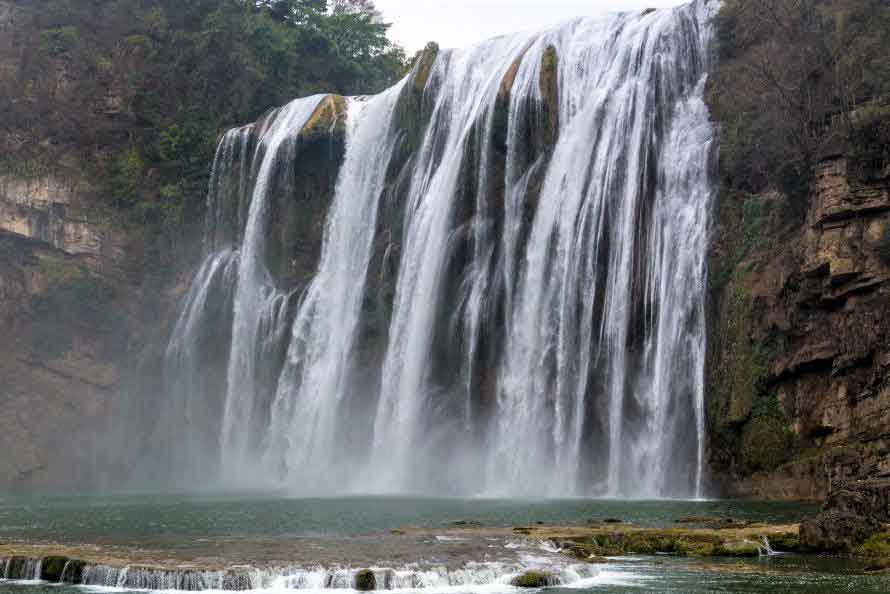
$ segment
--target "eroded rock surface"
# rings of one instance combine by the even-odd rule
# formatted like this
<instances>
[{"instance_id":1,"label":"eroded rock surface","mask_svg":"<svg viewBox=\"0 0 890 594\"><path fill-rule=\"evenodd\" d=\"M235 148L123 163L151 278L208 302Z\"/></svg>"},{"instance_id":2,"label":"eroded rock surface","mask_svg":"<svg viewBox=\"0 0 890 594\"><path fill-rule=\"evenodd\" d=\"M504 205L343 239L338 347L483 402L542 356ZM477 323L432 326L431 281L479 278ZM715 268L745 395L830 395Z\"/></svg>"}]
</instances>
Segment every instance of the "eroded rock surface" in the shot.
<instances>
[{"instance_id":1,"label":"eroded rock surface","mask_svg":"<svg viewBox=\"0 0 890 594\"><path fill-rule=\"evenodd\" d=\"M710 396L711 458L727 492L756 497L823 499L835 484L848 480L890 476L890 170L863 171L853 160L841 155L828 158L817 165L814 185L806 201L804 217L788 211L788 200L779 195L721 196L721 227L716 231L711 257L712 316L709 374Z\"/></svg>"}]
</instances>

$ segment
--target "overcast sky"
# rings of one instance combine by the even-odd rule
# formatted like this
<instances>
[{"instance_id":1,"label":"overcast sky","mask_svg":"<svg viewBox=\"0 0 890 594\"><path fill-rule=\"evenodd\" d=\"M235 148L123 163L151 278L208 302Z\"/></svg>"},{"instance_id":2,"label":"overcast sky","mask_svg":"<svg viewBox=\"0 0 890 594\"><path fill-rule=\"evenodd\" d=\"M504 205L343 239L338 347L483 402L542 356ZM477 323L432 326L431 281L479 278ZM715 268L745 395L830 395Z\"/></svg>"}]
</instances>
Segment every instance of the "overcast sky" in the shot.
<instances>
[{"instance_id":1,"label":"overcast sky","mask_svg":"<svg viewBox=\"0 0 890 594\"><path fill-rule=\"evenodd\" d=\"M687 0L375 0L375 4L383 14L386 21L392 23L391 38L403 45L409 54L421 49L429 41L436 41L443 47L465 47L488 38L507 33L539 28L579 16L593 16L608 12L634 10L650 7L662 7L683 4Z\"/></svg>"}]
</instances>

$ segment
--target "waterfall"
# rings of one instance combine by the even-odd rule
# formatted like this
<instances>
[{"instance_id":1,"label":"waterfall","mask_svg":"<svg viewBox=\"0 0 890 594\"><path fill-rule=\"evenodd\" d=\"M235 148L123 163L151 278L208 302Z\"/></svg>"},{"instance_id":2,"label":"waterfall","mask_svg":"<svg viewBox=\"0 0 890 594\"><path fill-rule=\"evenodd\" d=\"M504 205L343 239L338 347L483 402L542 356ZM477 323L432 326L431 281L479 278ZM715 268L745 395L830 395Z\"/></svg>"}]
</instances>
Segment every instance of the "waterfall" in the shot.
<instances>
[{"instance_id":1,"label":"waterfall","mask_svg":"<svg viewBox=\"0 0 890 594\"><path fill-rule=\"evenodd\" d=\"M292 489L301 492L417 492L520 495L701 496L705 446L704 391L706 255L711 206L710 162L715 137L703 99L714 1L698 0L679 8L579 19L547 30L500 37L466 50L427 49L406 79L380 95L343 100L344 120L318 125L317 114L335 99L321 96L302 99L224 136L216 153L209 190L204 263L196 274L167 349L162 424L170 434L182 475L204 467L229 484ZM289 237L318 235L318 251L308 269L301 262ZM325 137L335 146L341 124L344 150L312 148L313 138ZM282 275L269 262L283 251L291 260ZM324 164L336 167L336 184L319 182ZM324 224L314 222L311 197L323 201Z\"/></svg>"},{"instance_id":2,"label":"waterfall","mask_svg":"<svg viewBox=\"0 0 890 594\"><path fill-rule=\"evenodd\" d=\"M273 461L272 468L279 467L312 481L327 481L330 486L336 485L350 470L350 458L337 460L337 440L347 428L350 420L343 418L341 403L351 393L362 398L362 390L348 383L349 366L359 326L380 201L395 140L390 129L392 114L401 89L399 85L368 101L353 101L349 104L348 147L325 230L325 237L318 269L302 300L294 322L290 346L274 399L265 458Z\"/></svg>"},{"instance_id":3,"label":"waterfall","mask_svg":"<svg viewBox=\"0 0 890 594\"><path fill-rule=\"evenodd\" d=\"M157 591L180 591L311 590L354 590L359 575L370 570L374 576L373 590L436 589L455 587L486 587L509 584L511 580L529 569L552 571L555 583L568 585L594 577L599 573L594 565L574 563L560 563L541 566L535 563L469 562L462 565L448 567L440 565L360 568L346 567L280 567L257 569L248 566L218 570L206 570L195 568L176 568L170 569L134 566L114 567L103 565L86 565L79 584L86 586Z\"/></svg>"},{"instance_id":4,"label":"waterfall","mask_svg":"<svg viewBox=\"0 0 890 594\"><path fill-rule=\"evenodd\" d=\"M235 292L231 350L227 378L228 390L224 406L221 437L221 448L224 468L243 468L250 464L247 450L256 391L255 376L257 354L263 336L256 332L264 313L274 309L279 297L265 274L262 262L264 254L264 220L273 179L280 165L292 162L296 156L295 136L301 130L320 103L322 96L296 100L269 118L268 129L261 135L256 151L263 154L261 159L255 159L259 164L240 250L237 287Z\"/></svg>"}]
</instances>

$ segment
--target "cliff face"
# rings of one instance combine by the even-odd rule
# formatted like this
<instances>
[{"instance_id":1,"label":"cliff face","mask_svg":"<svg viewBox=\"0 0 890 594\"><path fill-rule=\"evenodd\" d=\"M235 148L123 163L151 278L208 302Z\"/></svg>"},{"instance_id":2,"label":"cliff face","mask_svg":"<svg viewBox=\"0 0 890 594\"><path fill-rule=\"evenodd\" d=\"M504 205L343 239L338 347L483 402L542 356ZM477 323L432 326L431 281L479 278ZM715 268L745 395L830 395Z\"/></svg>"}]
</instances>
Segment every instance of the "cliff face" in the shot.
<instances>
[{"instance_id":1,"label":"cliff face","mask_svg":"<svg viewBox=\"0 0 890 594\"><path fill-rule=\"evenodd\" d=\"M181 289L171 266L172 254L153 250L140 230L122 225L103 192L103 180L95 172L99 149L60 144L54 139L42 137L16 117L5 117L0 168L0 409L0 489L39 486L83 487L95 483L91 473L98 465L99 446L113 432L127 378L156 351ZM33 28L33 6L26 2L0 2L0 89L53 88L54 100L64 104L68 81L65 57L60 57L53 68L33 80L22 70L39 32ZM11 92L1 106L13 113L23 96ZM25 146L30 154L48 158L9 157ZM115 117L97 107L97 117ZM113 104L114 89L109 85L107 99Z\"/></svg>"},{"instance_id":2,"label":"cliff face","mask_svg":"<svg viewBox=\"0 0 890 594\"><path fill-rule=\"evenodd\" d=\"M710 388L711 459L725 490L737 495L774 498L823 498L837 481L890 475L890 166L863 163L842 154L825 158L817 165L802 224L799 214L788 213L783 195L721 196L720 224L715 232L711 256L712 311L711 319Z\"/></svg>"},{"instance_id":3,"label":"cliff face","mask_svg":"<svg viewBox=\"0 0 890 594\"><path fill-rule=\"evenodd\" d=\"M178 288L168 274L157 278L149 272L158 266L158 255L146 253L142 234L117 227L112 213L101 209L101 197L94 194L86 180L49 174L36 177L0 176L0 335L0 409L0 449L5 452L0 463L0 487L42 485L87 485L93 482L88 470L95 468L92 443L100 444L104 432L114 431L113 417L119 413L120 395L128 372L160 338L177 299ZM154 318L160 312L165 312L160 323Z\"/></svg>"}]
</instances>

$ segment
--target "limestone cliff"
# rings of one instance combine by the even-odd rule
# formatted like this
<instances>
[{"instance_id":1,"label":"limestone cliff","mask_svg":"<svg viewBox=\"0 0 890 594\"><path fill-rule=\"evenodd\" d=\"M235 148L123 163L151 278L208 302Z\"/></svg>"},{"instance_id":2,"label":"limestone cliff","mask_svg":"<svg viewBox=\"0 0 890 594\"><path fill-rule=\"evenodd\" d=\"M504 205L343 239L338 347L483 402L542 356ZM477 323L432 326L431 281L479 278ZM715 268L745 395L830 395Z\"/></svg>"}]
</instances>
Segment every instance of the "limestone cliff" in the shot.
<instances>
[{"instance_id":1,"label":"limestone cliff","mask_svg":"<svg viewBox=\"0 0 890 594\"><path fill-rule=\"evenodd\" d=\"M158 251L139 228L122 224L121 215L112 208L96 165L104 152L42 136L38 130L13 117L3 116L4 132L0 146L0 344L0 489L36 486L82 487L94 484L100 446L115 429L114 416L120 412L120 397L132 373L163 334L180 292L173 250ZM22 72L38 32L33 27L33 3L0 1L0 88L16 90L5 96L2 108L15 109L19 89L52 86L57 100L64 103L67 78L65 57L56 60L55 67L35 78ZM96 118L113 118L113 114L97 107ZM114 104L113 85L102 95Z\"/></svg>"},{"instance_id":2,"label":"limestone cliff","mask_svg":"<svg viewBox=\"0 0 890 594\"><path fill-rule=\"evenodd\" d=\"M711 256L712 309L709 376L710 390L711 460L727 491L737 495L772 498L824 498L834 482L890 475L890 165L861 162L842 151L824 156L815 169L815 179L802 214L790 212L786 197L776 194L720 196L720 226L715 230Z\"/></svg>"}]
</instances>

